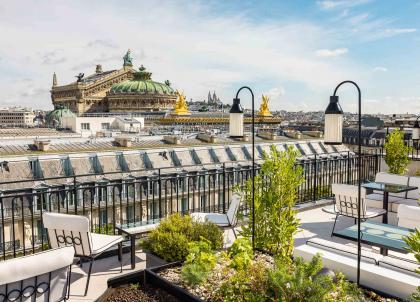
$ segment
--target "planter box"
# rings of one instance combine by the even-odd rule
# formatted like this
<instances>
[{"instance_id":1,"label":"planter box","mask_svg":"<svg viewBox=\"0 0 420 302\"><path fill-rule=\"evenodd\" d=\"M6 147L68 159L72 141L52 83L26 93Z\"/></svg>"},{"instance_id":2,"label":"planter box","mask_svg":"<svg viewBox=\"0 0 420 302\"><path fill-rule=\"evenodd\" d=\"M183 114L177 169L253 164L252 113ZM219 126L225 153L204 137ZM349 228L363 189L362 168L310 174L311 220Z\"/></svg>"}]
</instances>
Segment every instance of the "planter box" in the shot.
<instances>
[{"instance_id":1,"label":"planter box","mask_svg":"<svg viewBox=\"0 0 420 302\"><path fill-rule=\"evenodd\" d=\"M120 276L109 279L107 283L108 289L104 294L98 301L105 301L108 296L113 292L113 288L124 285L133 284L138 284L142 285L147 284L160 289L177 298L181 301L186 302L206 302L193 295L181 287L172 283L164 278L159 276L158 273L163 270L181 265L181 262L174 262L168 264L134 272L130 273Z\"/></svg>"}]
</instances>

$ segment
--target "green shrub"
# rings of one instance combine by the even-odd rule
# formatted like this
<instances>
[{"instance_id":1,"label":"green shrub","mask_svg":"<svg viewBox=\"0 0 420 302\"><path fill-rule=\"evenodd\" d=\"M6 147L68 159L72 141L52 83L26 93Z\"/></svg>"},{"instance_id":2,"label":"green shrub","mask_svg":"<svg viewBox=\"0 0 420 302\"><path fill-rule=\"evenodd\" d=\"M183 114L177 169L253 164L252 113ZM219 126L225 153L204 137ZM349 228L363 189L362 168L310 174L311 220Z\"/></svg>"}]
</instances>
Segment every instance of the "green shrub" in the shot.
<instances>
[{"instance_id":1,"label":"green shrub","mask_svg":"<svg viewBox=\"0 0 420 302\"><path fill-rule=\"evenodd\" d=\"M114 227L112 223L107 223L109 224L104 224L100 226L95 226L94 231L94 233L110 235L114 235Z\"/></svg>"},{"instance_id":2,"label":"green shrub","mask_svg":"<svg viewBox=\"0 0 420 302\"><path fill-rule=\"evenodd\" d=\"M188 244L188 251L189 253L183 266L181 273L182 278L187 284L194 285L200 284L206 280L209 274L216 264L217 258L214 253L212 249L210 241L203 238L198 242L192 242Z\"/></svg>"},{"instance_id":3,"label":"green shrub","mask_svg":"<svg viewBox=\"0 0 420 302\"><path fill-rule=\"evenodd\" d=\"M355 285L345 280L342 274L337 274L334 280L331 276L318 274L323 266L319 254L309 262L305 262L300 258L296 259L297 262L287 261L282 257L277 258L274 267L270 267L262 262L252 262L245 270L236 270L234 274L224 282L218 290L213 294L212 301L221 302L238 302L253 301L257 302L270 301L295 302L302 301L325 302L333 302L364 301L363 294Z\"/></svg>"},{"instance_id":4,"label":"green shrub","mask_svg":"<svg viewBox=\"0 0 420 302\"><path fill-rule=\"evenodd\" d=\"M238 193L242 193L245 202L255 215L255 247L261 250L280 255L286 258L290 258L293 253L294 241L293 236L297 233L299 224L294 207L298 197L298 188L304 181L302 167L295 164L299 152L290 147L286 152L278 152L273 144L270 154L266 156L261 168L260 172L255 178L255 196L254 201L255 209L252 209L252 179L247 181L243 192L238 188ZM250 213L249 218L249 222L243 225L241 234L245 237L251 238L252 234L253 215Z\"/></svg>"},{"instance_id":5,"label":"green shrub","mask_svg":"<svg viewBox=\"0 0 420 302\"><path fill-rule=\"evenodd\" d=\"M212 223L208 222L201 223L193 221L189 215L182 216L179 214L174 214L165 219L162 220L157 228L151 232L147 238L142 242L142 246L158 256L169 262L178 261L184 261L189 253L188 248L189 243L196 241L200 241L201 237L209 241L212 249L220 249L223 245L223 234L219 227Z\"/></svg>"},{"instance_id":6,"label":"green shrub","mask_svg":"<svg viewBox=\"0 0 420 302\"><path fill-rule=\"evenodd\" d=\"M389 168L388 172L394 174L404 174L407 170L408 165L410 161L408 155L411 150L411 147L405 145L404 140L404 132L397 129L387 135L386 142L384 146L385 152L386 152L385 157L385 161Z\"/></svg>"},{"instance_id":7,"label":"green shrub","mask_svg":"<svg viewBox=\"0 0 420 302\"><path fill-rule=\"evenodd\" d=\"M404 238L403 238L409 247L409 251L413 253L418 263L420 263L420 231L419 229L415 229L411 234ZM420 285L418 288L417 286L417 291L412 295L411 299L414 301L420 301ZM417 269L417 273L420 273L420 269Z\"/></svg>"},{"instance_id":8,"label":"green shrub","mask_svg":"<svg viewBox=\"0 0 420 302\"><path fill-rule=\"evenodd\" d=\"M239 270L247 268L251 263L253 259L254 253L253 253L251 241L248 238L242 237L235 240L235 241L229 249L229 257L232 261L230 266L235 269Z\"/></svg>"},{"instance_id":9,"label":"green shrub","mask_svg":"<svg viewBox=\"0 0 420 302\"><path fill-rule=\"evenodd\" d=\"M257 262L256 263L252 263L244 270L237 270L234 275L227 279L213 294L211 301L220 302L240 302L251 301L255 302L274 301L270 297L268 291L268 268L261 263Z\"/></svg>"}]
</instances>

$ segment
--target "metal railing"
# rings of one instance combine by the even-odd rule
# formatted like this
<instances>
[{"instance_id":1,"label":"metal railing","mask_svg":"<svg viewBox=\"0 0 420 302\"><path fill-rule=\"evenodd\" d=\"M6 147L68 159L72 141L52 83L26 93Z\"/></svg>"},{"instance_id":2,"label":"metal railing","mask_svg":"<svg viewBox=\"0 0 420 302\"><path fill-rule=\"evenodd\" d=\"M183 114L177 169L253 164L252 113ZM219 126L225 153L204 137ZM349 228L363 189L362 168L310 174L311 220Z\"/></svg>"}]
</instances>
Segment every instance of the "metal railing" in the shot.
<instances>
[{"instance_id":1,"label":"metal railing","mask_svg":"<svg viewBox=\"0 0 420 302\"><path fill-rule=\"evenodd\" d=\"M0 196L0 240L0 255L3 259L28 254L47 247L47 241L42 221L42 212L49 211L88 216L91 222L91 230L98 232L115 232L114 227L117 223L142 221L165 217L172 213L187 213L197 211L226 212L235 187L241 188L251 176L252 164L248 161L204 166L197 166L195 171L188 171L184 169L158 169L142 174L123 175L118 179L106 177L108 173L104 173L100 179L86 181L86 176L95 177L95 175L81 175L72 177L72 182L60 185L52 185L53 180L57 181L61 178L42 179L50 184L33 188L2 192ZM360 163L363 167L361 180L373 179L380 168L380 156L376 154L363 155L359 158L348 152L336 157L319 155L309 159L300 160L295 164L303 167L305 182L299 187L297 203L303 203L331 197L331 183L345 183L356 184L358 179L357 168ZM19 241L19 245L6 246L6 240L13 242ZM257 165L256 169L258 174L261 166Z\"/></svg>"}]
</instances>

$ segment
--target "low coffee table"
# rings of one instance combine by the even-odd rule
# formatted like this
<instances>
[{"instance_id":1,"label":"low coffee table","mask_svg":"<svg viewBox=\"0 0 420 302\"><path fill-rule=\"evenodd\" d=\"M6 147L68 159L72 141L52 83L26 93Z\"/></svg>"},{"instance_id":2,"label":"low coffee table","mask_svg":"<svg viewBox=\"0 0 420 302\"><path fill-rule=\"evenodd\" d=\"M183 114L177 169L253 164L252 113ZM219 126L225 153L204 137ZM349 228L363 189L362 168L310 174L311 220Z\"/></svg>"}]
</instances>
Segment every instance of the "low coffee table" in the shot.
<instances>
[{"instance_id":1,"label":"low coffee table","mask_svg":"<svg viewBox=\"0 0 420 302\"><path fill-rule=\"evenodd\" d=\"M159 225L160 219L153 219L149 220L127 223L120 225L116 223L115 228L117 230L119 235L125 234L130 238L131 252L131 268L134 269L136 264L135 261L135 241L137 236L147 233L155 229Z\"/></svg>"},{"instance_id":2,"label":"low coffee table","mask_svg":"<svg viewBox=\"0 0 420 302\"><path fill-rule=\"evenodd\" d=\"M404 254L408 253L408 247L403 238L410 234L412 230L407 228L371 221L361 222L361 242L369 245L376 246L381 248L381 254L387 255L388 250L399 252ZM358 236L358 231L357 224L335 232L332 235L357 242Z\"/></svg>"}]
</instances>

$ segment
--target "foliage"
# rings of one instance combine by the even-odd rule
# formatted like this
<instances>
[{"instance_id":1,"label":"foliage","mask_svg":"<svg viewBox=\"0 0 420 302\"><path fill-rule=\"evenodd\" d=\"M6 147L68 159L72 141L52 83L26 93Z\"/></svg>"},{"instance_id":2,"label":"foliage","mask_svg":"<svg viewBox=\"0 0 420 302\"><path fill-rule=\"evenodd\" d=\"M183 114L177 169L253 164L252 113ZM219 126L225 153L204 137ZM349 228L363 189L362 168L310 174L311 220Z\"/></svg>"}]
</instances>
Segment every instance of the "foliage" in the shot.
<instances>
[{"instance_id":1,"label":"foliage","mask_svg":"<svg viewBox=\"0 0 420 302\"><path fill-rule=\"evenodd\" d=\"M252 179L248 180L245 185L243 196L245 202L255 215L255 247L262 250L290 258L293 251L293 236L297 233L298 229L299 221L296 217L296 212L293 208L297 200L297 193L299 186L304 182L302 166L294 165L299 154L297 151L291 148L284 152L278 152L275 146L271 146L270 154L266 155L259 174L255 178L255 195L254 202L255 208L252 210ZM249 215L249 222L242 227L242 236L250 238L252 235L253 215Z\"/></svg>"},{"instance_id":2,"label":"foliage","mask_svg":"<svg viewBox=\"0 0 420 302\"><path fill-rule=\"evenodd\" d=\"M110 235L114 235L114 227L112 223L108 223L110 224L104 224L100 226L95 226L94 231L94 233Z\"/></svg>"},{"instance_id":3,"label":"foliage","mask_svg":"<svg viewBox=\"0 0 420 302\"><path fill-rule=\"evenodd\" d=\"M211 247L211 242L203 238L198 242L193 242L189 243L188 248L189 253L183 266L181 273L182 278L187 284L194 285L200 284L205 281L207 277L216 264L217 258L214 253Z\"/></svg>"},{"instance_id":4,"label":"foliage","mask_svg":"<svg viewBox=\"0 0 420 302\"><path fill-rule=\"evenodd\" d=\"M404 133L400 130L396 129L389 134L387 136L386 142L384 146L386 154L385 155L385 161L389 168L388 172L394 174L404 174L407 170L408 165L409 163L409 159L408 155L411 150L411 147L405 145L404 140Z\"/></svg>"},{"instance_id":5,"label":"foliage","mask_svg":"<svg viewBox=\"0 0 420 302\"><path fill-rule=\"evenodd\" d=\"M268 290L268 284L267 267L263 264L259 262L253 262L244 270L238 270L217 289L213 294L212 301L219 302L233 302L252 301L257 302L270 301L267 290Z\"/></svg>"},{"instance_id":6,"label":"foliage","mask_svg":"<svg viewBox=\"0 0 420 302\"><path fill-rule=\"evenodd\" d=\"M409 247L409 251L413 253L418 263L420 263L420 232L417 228L412 233L407 236L407 237L403 238ZM417 286L417 290L412 296L412 300L415 301L420 301L420 285L418 288ZM417 273L420 273L420 269L417 269Z\"/></svg>"},{"instance_id":7,"label":"foliage","mask_svg":"<svg viewBox=\"0 0 420 302\"><path fill-rule=\"evenodd\" d=\"M252 245L249 239L244 237L242 237L235 240L235 241L229 249L228 257L232 260L230 266L235 269L239 270L247 268L249 266L253 259L254 254L252 249Z\"/></svg>"},{"instance_id":8,"label":"foliage","mask_svg":"<svg viewBox=\"0 0 420 302\"><path fill-rule=\"evenodd\" d=\"M236 270L234 274L222 284L220 288L213 293L212 301L240 302L251 301L259 302L266 301L282 301L287 302L310 301L318 302L319 301L331 302L336 301L342 302L353 301L363 301L363 294L355 285L345 280L343 275L339 272L334 279L329 275L325 275L319 274L323 266L321 261L321 257L317 255L309 262L305 263L301 258L297 258L296 262L286 261L283 257L277 258L273 268L268 265L261 262L254 261L245 269Z\"/></svg>"},{"instance_id":9,"label":"foliage","mask_svg":"<svg viewBox=\"0 0 420 302\"><path fill-rule=\"evenodd\" d=\"M188 249L191 242L199 241L203 238L208 240L213 250L220 249L223 245L223 234L218 226L210 222L196 222L188 215L183 216L177 213L161 221L158 227L150 233L148 237L143 241L142 246L167 261L184 261L189 253Z\"/></svg>"}]
</instances>

